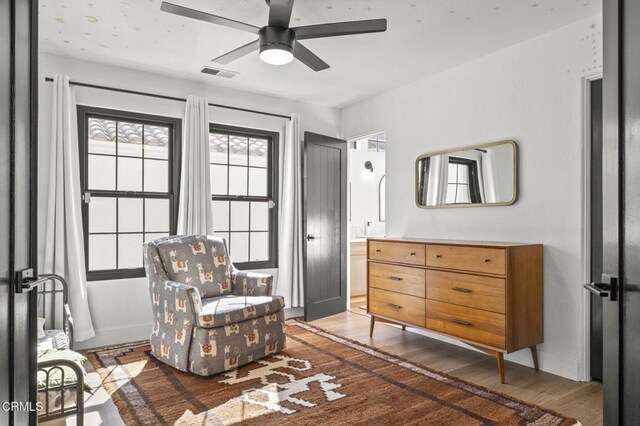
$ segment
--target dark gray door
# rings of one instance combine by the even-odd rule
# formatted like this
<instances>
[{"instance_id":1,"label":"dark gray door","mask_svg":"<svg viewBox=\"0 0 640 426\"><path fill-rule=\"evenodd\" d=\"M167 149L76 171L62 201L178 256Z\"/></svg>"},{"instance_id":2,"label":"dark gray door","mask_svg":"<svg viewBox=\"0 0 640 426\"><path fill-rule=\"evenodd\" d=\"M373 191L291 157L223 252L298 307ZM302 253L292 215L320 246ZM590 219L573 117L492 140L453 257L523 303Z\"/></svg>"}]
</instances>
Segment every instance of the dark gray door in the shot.
<instances>
[{"instance_id":1,"label":"dark gray door","mask_svg":"<svg viewBox=\"0 0 640 426\"><path fill-rule=\"evenodd\" d=\"M603 206L602 199L602 79L590 82L591 160L591 175L590 179L591 195L591 282L600 282L602 274L602 255L603 249L602 236L603 232L602 211ZM591 294L590 331L590 373L592 380L602 381L603 331L603 320L602 315L603 303L602 298L595 294Z\"/></svg>"},{"instance_id":2,"label":"dark gray door","mask_svg":"<svg viewBox=\"0 0 640 426\"><path fill-rule=\"evenodd\" d=\"M23 0L0 0L0 87L0 401L4 404L0 410L0 424L17 425L36 424L35 368L36 358L35 302L36 294L18 285L18 270L35 267L36 247L36 197L37 97L37 1ZM20 405L5 405L12 402Z\"/></svg>"},{"instance_id":3,"label":"dark gray door","mask_svg":"<svg viewBox=\"0 0 640 426\"><path fill-rule=\"evenodd\" d=\"M603 272L601 282L591 286L590 290L603 297L603 379L604 425L637 424L640 414L640 401L637 396L640 380L640 334L637 327L640 322L640 192L638 185L640 178L640 81L637 77L640 73L640 52L637 47L640 42L640 2L633 0L605 0L603 13L604 29L603 144Z\"/></svg>"},{"instance_id":4,"label":"dark gray door","mask_svg":"<svg viewBox=\"0 0 640 426\"><path fill-rule=\"evenodd\" d=\"M305 269L304 290L305 320L310 321L345 311L347 287L346 277L347 255L347 157L348 153L346 141L308 132L304 136L303 190L304 204L304 221L303 228L306 241L304 245Z\"/></svg>"}]
</instances>

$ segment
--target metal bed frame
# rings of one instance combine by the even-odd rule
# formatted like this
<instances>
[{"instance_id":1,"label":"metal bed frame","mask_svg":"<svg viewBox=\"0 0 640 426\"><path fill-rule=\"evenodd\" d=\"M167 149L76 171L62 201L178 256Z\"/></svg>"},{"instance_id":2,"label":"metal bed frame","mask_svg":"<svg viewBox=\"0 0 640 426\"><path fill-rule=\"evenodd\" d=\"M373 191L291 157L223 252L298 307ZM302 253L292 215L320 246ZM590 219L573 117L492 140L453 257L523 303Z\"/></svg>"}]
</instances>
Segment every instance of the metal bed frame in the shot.
<instances>
[{"instance_id":1,"label":"metal bed frame","mask_svg":"<svg viewBox=\"0 0 640 426\"><path fill-rule=\"evenodd\" d=\"M45 403L42 411L38 416L39 421L53 420L75 414L77 419L77 425L83 426L84 412L84 370L73 361L60 359L38 362L38 372L44 372L46 386L42 389L38 389L38 393L45 392ZM38 309L40 315L45 316L48 296L51 295L51 317L55 319L56 315L56 294L62 294L62 299L63 331L67 336L70 349L73 349L73 318L68 304L69 300L68 284L64 278L55 274L40 274L38 280L41 285L38 289L38 295L43 297L42 309ZM64 395L66 391L76 390L75 406L65 407L65 400ZM75 373L76 382L72 384L64 384L65 372L63 366L70 369ZM61 404L52 411L50 405L50 392L59 393ZM61 377L60 384L55 386L49 384L49 377L55 371L59 371ZM51 287L46 286L47 282L51 282Z\"/></svg>"}]
</instances>

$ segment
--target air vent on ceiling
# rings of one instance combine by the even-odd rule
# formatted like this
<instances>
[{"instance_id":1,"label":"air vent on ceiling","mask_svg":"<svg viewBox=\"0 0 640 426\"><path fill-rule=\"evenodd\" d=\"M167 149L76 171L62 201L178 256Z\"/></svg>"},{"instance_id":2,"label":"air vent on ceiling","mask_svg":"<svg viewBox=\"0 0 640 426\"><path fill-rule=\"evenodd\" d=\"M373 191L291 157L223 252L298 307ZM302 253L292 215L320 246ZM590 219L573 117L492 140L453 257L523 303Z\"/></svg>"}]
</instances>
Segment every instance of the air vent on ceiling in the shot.
<instances>
[{"instance_id":1,"label":"air vent on ceiling","mask_svg":"<svg viewBox=\"0 0 640 426\"><path fill-rule=\"evenodd\" d=\"M201 72L207 74L219 77L226 78L232 78L239 74L239 73L234 71L224 70L206 66L205 65L201 71Z\"/></svg>"}]
</instances>

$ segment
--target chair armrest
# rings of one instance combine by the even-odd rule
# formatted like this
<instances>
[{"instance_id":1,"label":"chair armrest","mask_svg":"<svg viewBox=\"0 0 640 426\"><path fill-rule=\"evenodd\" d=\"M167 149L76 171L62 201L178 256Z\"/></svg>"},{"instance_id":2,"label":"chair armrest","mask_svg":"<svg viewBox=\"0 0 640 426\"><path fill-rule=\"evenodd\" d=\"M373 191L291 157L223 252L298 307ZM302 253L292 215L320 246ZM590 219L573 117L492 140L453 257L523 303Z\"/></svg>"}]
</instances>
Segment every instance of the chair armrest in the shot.
<instances>
[{"instance_id":1,"label":"chair armrest","mask_svg":"<svg viewBox=\"0 0 640 426\"><path fill-rule=\"evenodd\" d=\"M174 314L179 311L185 317L189 319L195 324L197 317L201 310L202 304L199 291L193 286L168 280L156 283L152 288L152 307L153 311L161 314L161 318L168 312Z\"/></svg>"},{"instance_id":2,"label":"chair armrest","mask_svg":"<svg viewBox=\"0 0 640 426\"><path fill-rule=\"evenodd\" d=\"M64 315L65 317L63 323L63 330L67 336L69 341L69 348L73 350L74 348L74 343L73 330L74 324L69 305L66 302L64 305Z\"/></svg>"},{"instance_id":3,"label":"chair armrest","mask_svg":"<svg viewBox=\"0 0 640 426\"><path fill-rule=\"evenodd\" d=\"M271 295L272 291L273 276L268 274L258 273L245 271L233 270L231 276L232 283L234 291L234 294L238 295L253 296L267 296Z\"/></svg>"}]
</instances>

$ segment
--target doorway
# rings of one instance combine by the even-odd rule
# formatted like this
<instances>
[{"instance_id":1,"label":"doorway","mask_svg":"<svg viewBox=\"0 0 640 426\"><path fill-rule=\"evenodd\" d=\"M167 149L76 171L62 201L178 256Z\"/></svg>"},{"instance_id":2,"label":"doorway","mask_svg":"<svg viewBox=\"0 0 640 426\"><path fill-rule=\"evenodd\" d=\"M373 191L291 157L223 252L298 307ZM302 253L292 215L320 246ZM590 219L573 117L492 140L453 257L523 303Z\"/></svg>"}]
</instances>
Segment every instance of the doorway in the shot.
<instances>
[{"instance_id":1,"label":"doorway","mask_svg":"<svg viewBox=\"0 0 640 426\"><path fill-rule=\"evenodd\" d=\"M355 312L364 314L366 310L367 254L366 244L367 238L384 236L386 216L385 206L386 170L386 133L378 132L349 140L349 260L349 309Z\"/></svg>"}]
</instances>

